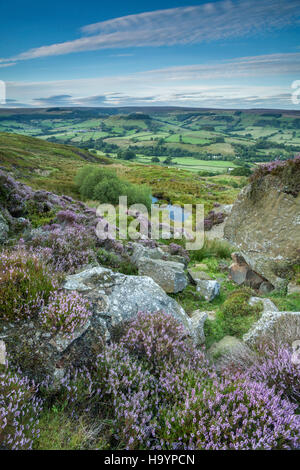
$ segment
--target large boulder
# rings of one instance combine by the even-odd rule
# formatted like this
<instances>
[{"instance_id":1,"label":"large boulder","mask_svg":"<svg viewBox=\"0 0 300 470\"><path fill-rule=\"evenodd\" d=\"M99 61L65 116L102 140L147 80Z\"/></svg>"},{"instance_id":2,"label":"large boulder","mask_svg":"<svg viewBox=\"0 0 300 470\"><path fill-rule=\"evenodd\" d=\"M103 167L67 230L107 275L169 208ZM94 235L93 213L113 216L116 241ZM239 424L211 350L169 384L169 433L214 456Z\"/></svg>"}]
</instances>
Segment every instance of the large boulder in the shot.
<instances>
[{"instance_id":1,"label":"large boulder","mask_svg":"<svg viewBox=\"0 0 300 470\"><path fill-rule=\"evenodd\" d=\"M225 238L238 248L247 263L251 269L266 279L275 287L279 289L283 287L293 265L299 263L300 255L300 192L288 190L288 184L283 184L281 177L269 174L263 177L259 178L243 189L234 205L231 213L226 220L224 231ZM291 178L295 177L294 186L300 188L299 172L291 172Z\"/></svg>"},{"instance_id":2,"label":"large boulder","mask_svg":"<svg viewBox=\"0 0 300 470\"><path fill-rule=\"evenodd\" d=\"M191 316L191 320L192 326L195 332L195 336L196 344L200 346L201 345L205 343L204 325L207 318L209 317L207 312L199 310L197 310L193 312Z\"/></svg>"},{"instance_id":3,"label":"large boulder","mask_svg":"<svg viewBox=\"0 0 300 470\"><path fill-rule=\"evenodd\" d=\"M184 265L177 262L160 260L143 257L139 259L138 264L139 276L148 276L154 280L165 292L170 293L176 293L184 290L187 285L187 279L186 275L184 271Z\"/></svg>"},{"instance_id":4,"label":"large boulder","mask_svg":"<svg viewBox=\"0 0 300 470\"><path fill-rule=\"evenodd\" d=\"M256 302L263 301L264 309L262 315L258 321L253 324L251 328L243 337L243 341L250 347L256 348L255 347L263 343L287 344L292 345L292 343L300 338L300 312L290 312L286 311L282 312L278 311L277 307L268 299L264 299L253 297L249 301L253 306Z\"/></svg>"},{"instance_id":5,"label":"large boulder","mask_svg":"<svg viewBox=\"0 0 300 470\"><path fill-rule=\"evenodd\" d=\"M149 277L145 276L128 276L99 266L87 269L77 274L68 276L64 284L64 289L73 291L75 290L83 294L90 301L94 316L106 320L108 330L135 317L139 311L149 312L149 314L160 311L173 315L178 320L189 330L191 330L191 321L181 306L173 299L167 295L162 288Z\"/></svg>"},{"instance_id":6,"label":"large boulder","mask_svg":"<svg viewBox=\"0 0 300 470\"><path fill-rule=\"evenodd\" d=\"M23 321L18 323L0 322L0 337L4 339L9 362L16 367L20 367L26 375L38 381L48 378L54 380L54 384L63 378L68 368L74 367L90 366L101 351L105 342L118 337L122 331L125 324L136 316L139 311L149 312L149 315L161 311L171 315L184 325L195 341L195 336L191 320L180 305L175 300L171 298L149 277L129 276L121 274L99 266L88 267L83 271L67 277L63 285L66 292L71 291L78 291L89 301L92 314L83 326L75 331L71 337L61 334L53 334L42 328L38 320Z\"/></svg>"}]
</instances>

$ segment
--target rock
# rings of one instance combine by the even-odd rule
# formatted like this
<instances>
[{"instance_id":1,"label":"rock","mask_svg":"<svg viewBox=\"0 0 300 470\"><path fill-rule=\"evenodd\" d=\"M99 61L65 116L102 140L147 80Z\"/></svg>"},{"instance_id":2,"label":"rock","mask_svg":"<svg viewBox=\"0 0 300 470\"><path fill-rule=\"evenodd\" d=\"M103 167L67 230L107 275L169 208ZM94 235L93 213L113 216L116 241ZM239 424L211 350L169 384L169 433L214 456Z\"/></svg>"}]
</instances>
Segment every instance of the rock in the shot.
<instances>
[{"instance_id":1,"label":"rock","mask_svg":"<svg viewBox=\"0 0 300 470\"><path fill-rule=\"evenodd\" d=\"M279 176L268 175L255 181L243 189L234 205L231 213L225 221L224 235L227 240L237 247L252 270L264 278L278 290L286 286L286 279L292 270L292 265L299 264L300 254L300 193L296 194L288 193ZM295 172L289 178L299 178L299 173ZM300 183L295 180L295 185Z\"/></svg>"},{"instance_id":2,"label":"rock","mask_svg":"<svg viewBox=\"0 0 300 470\"><path fill-rule=\"evenodd\" d=\"M220 294L220 290L221 286L220 286L219 282L212 280L198 280L196 290L204 297L206 301L211 301Z\"/></svg>"},{"instance_id":3,"label":"rock","mask_svg":"<svg viewBox=\"0 0 300 470\"><path fill-rule=\"evenodd\" d=\"M267 281L263 281L260 285L258 291L259 289L259 293L264 294L268 294L274 290L274 287Z\"/></svg>"},{"instance_id":4,"label":"rock","mask_svg":"<svg viewBox=\"0 0 300 470\"><path fill-rule=\"evenodd\" d=\"M232 336L226 336L218 342L213 344L210 348L208 352L209 357L214 361L217 369L219 370L228 368L230 366L236 366L241 365L245 367L252 364L255 357L255 354L251 350L244 342L237 338Z\"/></svg>"},{"instance_id":5,"label":"rock","mask_svg":"<svg viewBox=\"0 0 300 470\"><path fill-rule=\"evenodd\" d=\"M67 277L64 286L65 290L76 290L84 294L91 303L93 312L96 317L106 319L108 329L131 319L140 311L149 312L149 314L160 311L173 315L179 321L184 324L187 329L191 331L191 321L182 308L175 300L166 295L162 288L158 285L149 277L143 276L129 276L119 273L114 272L109 269L101 267L96 267Z\"/></svg>"},{"instance_id":6,"label":"rock","mask_svg":"<svg viewBox=\"0 0 300 470\"><path fill-rule=\"evenodd\" d=\"M6 241L8 239L9 227L5 219L1 213L0 211L0 243L2 243Z\"/></svg>"},{"instance_id":7,"label":"rock","mask_svg":"<svg viewBox=\"0 0 300 470\"><path fill-rule=\"evenodd\" d=\"M152 278L159 286L163 288L165 292L170 293L176 293L184 290L187 285L187 278L185 273L183 264L171 261L157 260L143 257L139 259L138 264L139 275L144 276L148 276Z\"/></svg>"},{"instance_id":8,"label":"rock","mask_svg":"<svg viewBox=\"0 0 300 470\"><path fill-rule=\"evenodd\" d=\"M273 286L269 283L262 277L252 270L246 262L242 255L239 253L232 253L231 257L233 261L229 268L229 279L238 284L241 285L243 284L257 290L261 289L262 294L263 292L267 293L273 290Z\"/></svg>"},{"instance_id":9,"label":"rock","mask_svg":"<svg viewBox=\"0 0 300 470\"><path fill-rule=\"evenodd\" d=\"M278 309L274 303L269 299L257 297L251 297L249 300L249 304L252 306L259 302L262 302L263 306L263 313L268 312L274 312L278 311Z\"/></svg>"},{"instance_id":10,"label":"rock","mask_svg":"<svg viewBox=\"0 0 300 470\"><path fill-rule=\"evenodd\" d=\"M139 243L135 242L131 242L128 244L130 261L135 265L138 266L140 258L147 258L159 260L172 261L187 265L187 260L185 257L178 254L171 254L168 246L164 247L148 247Z\"/></svg>"},{"instance_id":11,"label":"rock","mask_svg":"<svg viewBox=\"0 0 300 470\"><path fill-rule=\"evenodd\" d=\"M200 280L212 280L211 278L206 272L198 270L194 268L189 268L188 271L188 273L190 277L195 284Z\"/></svg>"},{"instance_id":12,"label":"rock","mask_svg":"<svg viewBox=\"0 0 300 470\"><path fill-rule=\"evenodd\" d=\"M4 341L2 340L0 340L0 365L5 365L6 363L6 346Z\"/></svg>"},{"instance_id":13,"label":"rock","mask_svg":"<svg viewBox=\"0 0 300 470\"><path fill-rule=\"evenodd\" d=\"M207 318L208 318L208 314L209 313L198 310L197 310L192 313L191 317L191 321L193 328L195 332L196 344L200 345L204 344L205 340L204 329L204 324Z\"/></svg>"},{"instance_id":14,"label":"rock","mask_svg":"<svg viewBox=\"0 0 300 470\"><path fill-rule=\"evenodd\" d=\"M297 283L290 282L287 287L287 291L288 295L298 293L296 294L300 294L300 284L295 284Z\"/></svg>"},{"instance_id":15,"label":"rock","mask_svg":"<svg viewBox=\"0 0 300 470\"><path fill-rule=\"evenodd\" d=\"M26 322L0 324L0 333L5 334L5 341L9 360L13 366L20 367L23 373L37 381L41 381L48 377L54 381L54 388L59 380L63 378L68 368L73 367L91 366L105 343L119 334L125 324L136 316L139 311L149 312L149 315L156 312L161 311L172 315L185 326L195 342L195 333L190 319L180 305L166 294L150 277L128 276L102 267L96 266L66 277L63 287L66 291L79 291L90 303L90 309L92 314L83 327L75 331L72 337L60 334L53 335L43 329L37 320Z\"/></svg>"},{"instance_id":16,"label":"rock","mask_svg":"<svg viewBox=\"0 0 300 470\"><path fill-rule=\"evenodd\" d=\"M300 338L300 312L284 312L265 310L260 318L243 337L244 342L249 346L254 348L258 345L264 343L274 343L277 345L283 344L283 345L287 344L292 345L292 343Z\"/></svg>"}]
</instances>

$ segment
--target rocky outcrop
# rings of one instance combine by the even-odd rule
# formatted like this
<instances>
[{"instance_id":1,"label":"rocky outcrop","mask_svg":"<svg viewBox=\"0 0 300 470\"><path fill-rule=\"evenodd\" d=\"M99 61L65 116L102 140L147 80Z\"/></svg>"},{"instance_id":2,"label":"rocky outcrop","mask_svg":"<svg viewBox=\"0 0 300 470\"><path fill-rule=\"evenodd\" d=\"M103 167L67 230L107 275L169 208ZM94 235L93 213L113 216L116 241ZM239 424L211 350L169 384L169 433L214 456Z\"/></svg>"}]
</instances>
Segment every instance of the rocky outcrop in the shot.
<instances>
[{"instance_id":1,"label":"rocky outcrop","mask_svg":"<svg viewBox=\"0 0 300 470\"><path fill-rule=\"evenodd\" d=\"M138 270L140 276L148 276L154 280L165 292L170 293L176 293L184 290L187 285L187 279L186 275L184 271L184 265L180 263L171 261L166 261L158 259L154 259L143 257L138 260Z\"/></svg>"},{"instance_id":2,"label":"rocky outcrop","mask_svg":"<svg viewBox=\"0 0 300 470\"><path fill-rule=\"evenodd\" d=\"M300 312L280 312L270 299L263 299L256 297L252 297L250 300L251 306L260 301L263 301L264 309L261 318L256 322L253 325L249 331L244 335L243 340L248 346L253 347L263 343L275 343L276 345L285 344L293 345L291 344L300 338Z\"/></svg>"},{"instance_id":3,"label":"rocky outcrop","mask_svg":"<svg viewBox=\"0 0 300 470\"><path fill-rule=\"evenodd\" d=\"M42 328L38 321L11 323L4 322L0 324L0 336L5 342L9 360L15 367L20 367L25 374L39 381L47 377L55 381L61 379L70 366L78 367L91 365L107 340L118 338L125 324L136 316L139 311L154 313L160 311L170 314L185 326L195 342L195 334L191 320L180 305L166 294L150 277L129 276L98 266L94 266L76 274L67 276L63 286L66 291L79 291L89 302L92 314L83 326L74 332L72 336L67 336L60 333L54 335Z\"/></svg>"},{"instance_id":4,"label":"rocky outcrop","mask_svg":"<svg viewBox=\"0 0 300 470\"><path fill-rule=\"evenodd\" d=\"M252 270L266 279L276 288L281 288L286 284L285 280L288 276L293 265L299 263L300 257L300 192L295 191L296 187L300 188L299 171L290 171L290 178L294 184L283 183L281 174L277 175L270 173L258 178L242 190L225 224L224 235L227 240L237 247L243 257ZM294 190L290 191L288 186L293 186Z\"/></svg>"}]
</instances>

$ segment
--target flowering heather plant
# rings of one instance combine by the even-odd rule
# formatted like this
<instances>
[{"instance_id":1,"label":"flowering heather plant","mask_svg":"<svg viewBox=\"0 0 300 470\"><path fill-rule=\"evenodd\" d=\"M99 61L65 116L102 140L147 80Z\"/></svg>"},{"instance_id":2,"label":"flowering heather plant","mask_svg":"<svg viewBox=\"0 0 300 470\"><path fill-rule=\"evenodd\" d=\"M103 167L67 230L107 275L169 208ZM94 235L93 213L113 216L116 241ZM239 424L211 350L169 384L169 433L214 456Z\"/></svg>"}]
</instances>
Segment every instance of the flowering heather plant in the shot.
<instances>
[{"instance_id":1,"label":"flowering heather plant","mask_svg":"<svg viewBox=\"0 0 300 470\"><path fill-rule=\"evenodd\" d=\"M70 293L58 292L51 293L48 304L42 309L39 315L43 325L53 333L63 333L72 336L75 330L83 327L92 313L88 309L89 306L87 300L81 295L74 291Z\"/></svg>"},{"instance_id":2,"label":"flowering heather plant","mask_svg":"<svg viewBox=\"0 0 300 470\"><path fill-rule=\"evenodd\" d=\"M51 293L56 287L56 281L51 274L48 268L42 262L39 256L33 253L29 253L22 249L17 249L15 252L5 251L0 252L0 319L8 321L13 321L31 318L47 301Z\"/></svg>"},{"instance_id":3,"label":"flowering heather plant","mask_svg":"<svg viewBox=\"0 0 300 470\"><path fill-rule=\"evenodd\" d=\"M273 387L278 394L282 394L286 398L299 403L300 399L300 364L294 364L292 361L292 352L288 346L281 346L277 349L274 345L270 345L266 348L265 346L261 351L261 357L248 369L247 374L250 378L258 382L263 382L270 387Z\"/></svg>"},{"instance_id":4,"label":"flowering heather plant","mask_svg":"<svg viewBox=\"0 0 300 470\"><path fill-rule=\"evenodd\" d=\"M78 221L78 216L74 211L67 209L69 210L65 210L59 211L56 215L56 216L59 222L62 223L72 224Z\"/></svg>"},{"instance_id":5,"label":"flowering heather plant","mask_svg":"<svg viewBox=\"0 0 300 470\"><path fill-rule=\"evenodd\" d=\"M38 423L38 416L42 409L42 401L36 397L37 388L35 384L30 382L27 378L21 377L6 370L0 374L0 442L6 449L13 450L28 450L32 449L33 442L39 436Z\"/></svg>"},{"instance_id":6,"label":"flowering heather plant","mask_svg":"<svg viewBox=\"0 0 300 470\"><path fill-rule=\"evenodd\" d=\"M156 434L158 441L155 449L216 450L262 450L293 449L299 445L300 417L295 414L296 406L283 399L264 384L237 377L230 379L219 379L212 382L210 387L202 388L201 383L182 398L182 405L162 410Z\"/></svg>"},{"instance_id":7,"label":"flowering heather plant","mask_svg":"<svg viewBox=\"0 0 300 470\"><path fill-rule=\"evenodd\" d=\"M278 161L273 161L263 165L260 165L258 169L252 174L251 179L252 183L260 180L264 177L268 175L273 175L279 178L282 187L284 192L292 195L296 198L300 191L300 153L294 157L296 158L283 161L277 160Z\"/></svg>"},{"instance_id":8,"label":"flowering heather plant","mask_svg":"<svg viewBox=\"0 0 300 470\"><path fill-rule=\"evenodd\" d=\"M181 324L171 315L160 312L155 313L139 312L136 317L130 322L121 339L121 344L131 352L136 354L140 357L145 358L154 368L167 361L173 361L177 359L182 359L183 356L191 356L194 351L191 339L185 327Z\"/></svg>"},{"instance_id":9,"label":"flowering heather plant","mask_svg":"<svg viewBox=\"0 0 300 470\"><path fill-rule=\"evenodd\" d=\"M96 237L93 229L75 223L64 227L55 225L54 228L51 226L47 226L47 230L42 232L38 232L34 234L30 241L30 245L34 247L41 247L50 249L51 251L50 261L55 271L73 273L81 266L88 263L93 256L93 249L96 241Z\"/></svg>"}]
</instances>

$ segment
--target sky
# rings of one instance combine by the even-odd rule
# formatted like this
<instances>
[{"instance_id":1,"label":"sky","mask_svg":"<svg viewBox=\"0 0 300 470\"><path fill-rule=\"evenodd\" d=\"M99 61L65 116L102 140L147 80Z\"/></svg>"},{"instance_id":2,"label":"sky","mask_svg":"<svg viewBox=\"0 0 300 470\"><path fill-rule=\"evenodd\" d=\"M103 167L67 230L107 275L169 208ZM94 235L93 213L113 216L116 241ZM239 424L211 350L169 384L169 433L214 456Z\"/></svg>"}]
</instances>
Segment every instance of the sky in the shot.
<instances>
[{"instance_id":1,"label":"sky","mask_svg":"<svg viewBox=\"0 0 300 470\"><path fill-rule=\"evenodd\" d=\"M300 109L300 0L229 0L207 1L196 0L184 1L135 1L55 0L42 2L33 0L0 2L0 107L106 106L174 106L216 108L255 108Z\"/></svg>"}]
</instances>

